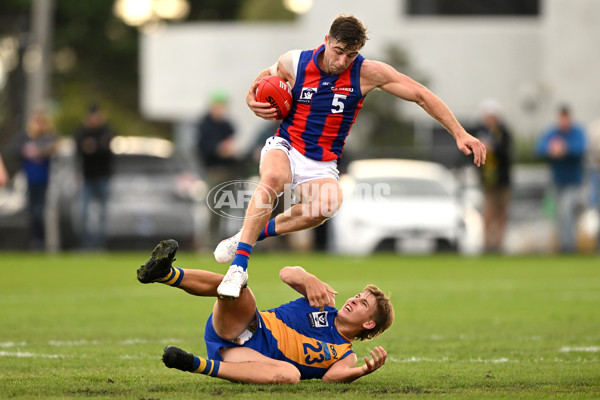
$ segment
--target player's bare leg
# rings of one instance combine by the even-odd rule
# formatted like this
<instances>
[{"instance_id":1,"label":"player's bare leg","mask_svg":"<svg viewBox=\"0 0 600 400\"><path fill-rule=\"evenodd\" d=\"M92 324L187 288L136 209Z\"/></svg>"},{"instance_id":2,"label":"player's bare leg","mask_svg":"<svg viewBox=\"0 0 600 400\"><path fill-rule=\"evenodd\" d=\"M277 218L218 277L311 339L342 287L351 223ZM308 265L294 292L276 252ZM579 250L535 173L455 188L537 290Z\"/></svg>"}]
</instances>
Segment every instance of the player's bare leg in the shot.
<instances>
[{"instance_id":1,"label":"player's bare leg","mask_svg":"<svg viewBox=\"0 0 600 400\"><path fill-rule=\"evenodd\" d=\"M209 271L177 268L172 266L178 246L176 241L170 239L161 241L154 249L149 259L137 272L138 280L142 283L158 282L179 288L195 296L217 298L213 311L212 320L215 331L220 337L231 340L240 336L256 318L256 300L249 287L242 291L236 300L223 299L218 296L217 289L224 275ZM239 348L226 350L223 354L223 362L197 357L175 346L166 346L163 356L163 361L167 367L214 376L233 381L248 383L297 383L300 379L300 373L294 366L288 363L271 359L251 349Z\"/></svg>"},{"instance_id":2,"label":"player's bare leg","mask_svg":"<svg viewBox=\"0 0 600 400\"><path fill-rule=\"evenodd\" d=\"M167 367L181 370L209 375L236 382L263 384L279 384L296 383L300 381L300 374L297 368L286 362L271 359L249 348L234 348L226 349L222 354L223 361L217 361L195 356L175 346L166 346L163 356L163 361ZM238 298L234 300L225 299L218 297L217 290L218 285L224 275L202 270L183 269L183 276L179 288L193 295L207 297L217 297L213 312L212 320L215 331L220 337L231 340L240 336L248 327L256 316L256 299L249 288L242 290Z\"/></svg>"},{"instance_id":3,"label":"player's bare leg","mask_svg":"<svg viewBox=\"0 0 600 400\"><path fill-rule=\"evenodd\" d=\"M246 285L248 278L246 270L250 253L261 231L270 219L274 203L279 193L283 192L286 185L291 183L292 176L290 162L283 150L274 149L267 152L262 160L260 170L261 180L251 199L246 212L242 229L236 248L236 252L228 271L218 289L219 296L227 298L237 298L241 289ZM235 237L225 241L228 248L233 248ZM217 252L224 246L220 244L215 251L215 258L219 258Z\"/></svg>"},{"instance_id":4,"label":"player's bare leg","mask_svg":"<svg viewBox=\"0 0 600 400\"><path fill-rule=\"evenodd\" d=\"M244 332L244 331L254 319L256 311L256 301L252 291L248 288L241 291L240 295L237 299L233 300L219 298L217 288L225 275L209 271L193 269L180 269L182 277L177 287L192 295L203 297L213 297L217 298L213 311L213 324L218 335L226 339L234 339Z\"/></svg>"},{"instance_id":5,"label":"player's bare leg","mask_svg":"<svg viewBox=\"0 0 600 400\"><path fill-rule=\"evenodd\" d=\"M208 375L236 382L262 384L291 384L300 382L300 371L290 363L269 358L252 349L243 347L234 347L225 349L222 354L223 361L217 362L200 358L179 348L172 346L168 346L163 355L163 361L167 367L195 373Z\"/></svg>"},{"instance_id":6,"label":"player's bare leg","mask_svg":"<svg viewBox=\"0 0 600 400\"><path fill-rule=\"evenodd\" d=\"M323 223L337 212L343 200L343 194L336 179L328 178L323 178L305 182L296 188L296 197L302 201L291 207L282 213L277 215L275 219L276 231L277 236L315 227ZM242 231L237 234L221 242L215 253L215 257L217 261L223 263L232 261L242 234ZM263 220L260 221L263 229L267 221Z\"/></svg>"},{"instance_id":7,"label":"player's bare leg","mask_svg":"<svg viewBox=\"0 0 600 400\"><path fill-rule=\"evenodd\" d=\"M166 346L163 356L163 361L167 367L221 378L233 381L249 383L297 383L300 378L299 371L289 363L270 359L253 350L244 348L237 348L232 352L225 350L222 355L223 361L212 360L207 358L198 357L175 346ZM219 298L216 290L219 280L224 276L206 271L186 269L180 288L191 294L201 296L218 296L213 310L212 323L216 333L224 339L234 340L245 332L256 317L256 299L249 288L242 290L238 298L234 300Z\"/></svg>"},{"instance_id":8,"label":"player's bare leg","mask_svg":"<svg viewBox=\"0 0 600 400\"><path fill-rule=\"evenodd\" d=\"M269 358L252 349L240 347L242 348L229 348L224 351L222 355L224 362L221 363L221 367L218 377L233 381L247 383L270 384L276 383L277 384L298 383L300 380L300 371L290 363Z\"/></svg>"},{"instance_id":9,"label":"player's bare leg","mask_svg":"<svg viewBox=\"0 0 600 400\"><path fill-rule=\"evenodd\" d=\"M292 180L292 175L290 162L286 154L281 150L274 149L265 154L261 163L260 170L260 174L261 178L260 183L253 195L246 212L241 234L240 241L254 245L260 232L269 220L272 212L274 203L278 195L284 191L286 185L290 184Z\"/></svg>"}]
</instances>

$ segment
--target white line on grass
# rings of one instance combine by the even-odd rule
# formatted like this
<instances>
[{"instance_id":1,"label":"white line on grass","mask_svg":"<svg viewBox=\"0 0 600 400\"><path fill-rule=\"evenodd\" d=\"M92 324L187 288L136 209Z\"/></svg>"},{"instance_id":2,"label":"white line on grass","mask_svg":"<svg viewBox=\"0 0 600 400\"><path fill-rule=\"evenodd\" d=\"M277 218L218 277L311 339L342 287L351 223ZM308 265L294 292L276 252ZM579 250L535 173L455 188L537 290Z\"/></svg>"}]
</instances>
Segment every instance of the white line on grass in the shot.
<instances>
[{"instance_id":1,"label":"white line on grass","mask_svg":"<svg viewBox=\"0 0 600 400\"><path fill-rule=\"evenodd\" d=\"M424 357L415 357L414 356L404 359L399 359L391 358L391 361L395 362L404 363L409 363L428 362L446 362L450 361L448 357L444 357L440 359L436 359Z\"/></svg>"},{"instance_id":2,"label":"white line on grass","mask_svg":"<svg viewBox=\"0 0 600 400\"><path fill-rule=\"evenodd\" d=\"M569 352L600 352L600 346L577 347L573 347L565 346L560 349L560 352L566 353Z\"/></svg>"},{"instance_id":3,"label":"white line on grass","mask_svg":"<svg viewBox=\"0 0 600 400\"><path fill-rule=\"evenodd\" d=\"M512 360L502 357L504 358L494 359L490 359L492 360L478 358L474 359L470 359L470 362L487 363L499 363L514 362L518 362L518 360Z\"/></svg>"},{"instance_id":4,"label":"white line on grass","mask_svg":"<svg viewBox=\"0 0 600 400\"><path fill-rule=\"evenodd\" d=\"M58 341L52 340L47 343L51 346L60 347L82 346L87 345L96 345L100 344L98 341L94 340L90 341L83 339L80 340L68 341Z\"/></svg>"},{"instance_id":5,"label":"white line on grass","mask_svg":"<svg viewBox=\"0 0 600 400\"><path fill-rule=\"evenodd\" d=\"M121 359L130 360L150 359L157 359L161 357L158 355L122 355L118 357Z\"/></svg>"},{"instance_id":6,"label":"white line on grass","mask_svg":"<svg viewBox=\"0 0 600 400\"><path fill-rule=\"evenodd\" d=\"M58 358L65 358L65 356L64 355L56 354L38 354L27 352L12 352L0 351L0 357L5 357L28 358L49 358L53 359Z\"/></svg>"},{"instance_id":7,"label":"white line on grass","mask_svg":"<svg viewBox=\"0 0 600 400\"><path fill-rule=\"evenodd\" d=\"M26 342L13 342L9 341L11 342L0 342L0 348L4 348L17 347L17 346L21 347L26 345Z\"/></svg>"},{"instance_id":8,"label":"white line on grass","mask_svg":"<svg viewBox=\"0 0 600 400\"><path fill-rule=\"evenodd\" d=\"M408 358L403 359L389 358L392 362L405 363L416 363L423 362L442 363L454 361L447 357L438 358L416 357L413 356ZM511 360L507 358L489 359L475 358L471 358L468 362L477 363L499 363L516 362L520 362L517 360Z\"/></svg>"},{"instance_id":9,"label":"white line on grass","mask_svg":"<svg viewBox=\"0 0 600 400\"><path fill-rule=\"evenodd\" d=\"M68 341L62 340L49 340L48 345L56 347L64 347L98 345L103 345L112 344L112 342L103 342L96 340L78 339L80 340L72 340ZM116 342L117 345L135 345L140 344L155 343L157 342L162 344L175 343L181 341L180 339L172 338L168 338L157 340L149 340L138 338L132 338L121 340ZM27 344L24 342L17 343L11 342L0 343L0 347L6 347L23 346Z\"/></svg>"}]
</instances>

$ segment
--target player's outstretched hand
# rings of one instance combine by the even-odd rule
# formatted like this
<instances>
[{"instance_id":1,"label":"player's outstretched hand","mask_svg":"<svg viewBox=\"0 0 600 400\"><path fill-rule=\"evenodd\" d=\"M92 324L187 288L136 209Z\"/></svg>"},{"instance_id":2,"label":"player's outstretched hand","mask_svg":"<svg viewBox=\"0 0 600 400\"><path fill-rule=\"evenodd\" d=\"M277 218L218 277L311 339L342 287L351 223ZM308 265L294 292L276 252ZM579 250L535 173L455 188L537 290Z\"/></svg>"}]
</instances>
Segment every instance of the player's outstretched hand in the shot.
<instances>
[{"instance_id":1,"label":"player's outstretched hand","mask_svg":"<svg viewBox=\"0 0 600 400\"><path fill-rule=\"evenodd\" d=\"M486 157L486 147L481 141L467 133L458 139L457 137L457 146L465 155L469 155L473 154L474 160L474 164L479 167L485 163Z\"/></svg>"},{"instance_id":2,"label":"player's outstretched hand","mask_svg":"<svg viewBox=\"0 0 600 400\"><path fill-rule=\"evenodd\" d=\"M366 370L364 374L368 374L373 372L379 368L384 365L387 357L387 353L384 348L380 346L376 346L374 349L370 351L372 359L370 359L366 356L364 357Z\"/></svg>"},{"instance_id":3,"label":"player's outstretched hand","mask_svg":"<svg viewBox=\"0 0 600 400\"><path fill-rule=\"evenodd\" d=\"M252 85L247 94L246 99L247 104L252 111L259 117L268 120L272 120L276 119L277 113L276 108L273 108L270 103L266 102L267 103L258 102L256 98L256 90L258 85L258 81Z\"/></svg>"}]
</instances>

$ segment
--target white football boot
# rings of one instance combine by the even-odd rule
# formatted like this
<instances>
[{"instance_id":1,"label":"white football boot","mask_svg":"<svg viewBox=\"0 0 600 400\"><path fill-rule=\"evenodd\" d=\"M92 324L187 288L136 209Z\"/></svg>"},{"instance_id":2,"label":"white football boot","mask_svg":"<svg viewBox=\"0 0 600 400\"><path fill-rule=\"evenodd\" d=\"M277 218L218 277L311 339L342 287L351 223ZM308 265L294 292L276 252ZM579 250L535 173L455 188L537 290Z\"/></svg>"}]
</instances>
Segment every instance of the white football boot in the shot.
<instances>
[{"instance_id":1,"label":"white football boot","mask_svg":"<svg viewBox=\"0 0 600 400\"><path fill-rule=\"evenodd\" d=\"M235 299L239 297L241 289L247 286L248 277L248 273L241 267L236 265L231 265L228 270L222 281L218 287L217 290L218 295L223 298Z\"/></svg>"},{"instance_id":2,"label":"white football boot","mask_svg":"<svg viewBox=\"0 0 600 400\"><path fill-rule=\"evenodd\" d=\"M241 235L241 229L238 233L231 237L223 240L218 244L213 253L216 261L219 263L231 263L235 257L237 249Z\"/></svg>"}]
</instances>

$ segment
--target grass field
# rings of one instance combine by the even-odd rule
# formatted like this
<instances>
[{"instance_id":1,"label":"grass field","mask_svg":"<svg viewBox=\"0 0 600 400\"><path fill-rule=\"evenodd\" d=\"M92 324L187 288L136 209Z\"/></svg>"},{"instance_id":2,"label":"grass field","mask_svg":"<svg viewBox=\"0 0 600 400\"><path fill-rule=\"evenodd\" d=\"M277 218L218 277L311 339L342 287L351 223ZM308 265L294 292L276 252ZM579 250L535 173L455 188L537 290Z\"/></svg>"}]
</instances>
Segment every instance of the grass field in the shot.
<instances>
[{"instance_id":1,"label":"grass field","mask_svg":"<svg viewBox=\"0 0 600 400\"><path fill-rule=\"evenodd\" d=\"M148 258L146 253L66 254L51 256L21 253L1 254L2 274L0 286L0 398L120 398L124 399L273 398L383 399L388 398L546 398L585 399L600 398L600 265L596 257L497 257L463 258L456 256L408 257L389 254L365 258L342 258L319 254L314 255L253 254L249 279L261 309L274 307L295 297L294 291L278 281L278 269L285 265L302 265L339 290L338 305L369 283L377 284L392 296L397 318L391 329L373 342L357 342L354 347L360 359L374 344L386 347L389 361L378 371L351 384L326 384L319 381L305 381L293 386L243 385L164 368L160 359L164 345L173 344L204 355L203 327L214 301L188 295L182 291L157 284L141 285L135 279L135 269ZM181 252L175 264L180 267L201 268L222 272L225 268L205 256Z\"/></svg>"}]
</instances>

